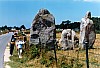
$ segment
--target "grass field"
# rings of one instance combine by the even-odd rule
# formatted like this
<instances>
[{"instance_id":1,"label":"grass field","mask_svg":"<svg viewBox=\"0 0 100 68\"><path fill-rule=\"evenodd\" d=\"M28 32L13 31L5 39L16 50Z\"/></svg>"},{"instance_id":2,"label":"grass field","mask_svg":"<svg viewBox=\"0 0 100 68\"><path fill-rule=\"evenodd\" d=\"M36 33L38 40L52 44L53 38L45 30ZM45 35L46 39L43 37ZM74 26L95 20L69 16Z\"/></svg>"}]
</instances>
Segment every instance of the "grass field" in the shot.
<instances>
[{"instance_id":1,"label":"grass field","mask_svg":"<svg viewBox=\"0 0 100 68\"><path fill-rule=\"evenodd\" d=\"M100 56L100 34L96 34L96 39L94 45L94 49L89 49L89 64L90 68L100 68L100 60L99 62ZM84 54L86 54L85 50L79 50L76 48L76 49L67 51L63 51L61 52L62 51L58 51L56 52L64 55L69 56L72 58L73 56L74 59L77 58L79 62L83 64L83 67L81 68L86 68L86 55ZM59 33L56 35L59 40L60 38L61 33ZM77 32L77 36L79 39L79 35Z\"/></svg>"},{"instance_id":2,"label":"grass field","mask_svg":"<svg viewBox=\"0 0 100 68\"><path fill-rule=\"evenodd\" d=\"M39 56L41 57L37 57L35 58L30 60L29 58L30 56L31 55L27 56L23 56L22 60L21 58L20 60L18 57L16 49L14 52L14 56L12 57L10 57L12 61L10 62L9 63L12 68L86 68L86 55L85 57L86 53L85 50L80 50L77 48L73 49L75 50L70 50L62 51L64 50L59 50L55 51L57 52L57 66L55 62L56 61L52 61L56 59L53 58L54 56L54 53L53 51L48 51L45 55L43 59L43 57ZM90 68L100 68L100 60L99 62L100 56L100 34L96 34L96 39L94 45L94 49L89 49L89 64ZM61 33L57 33L56 35L57 39L60 39ZM53 57L50 57L53 59L49 60L47 59L51 59L50 58L49 56L53 56ZM79 37L79 35L77 32L77 36ZM42 58L42 60L40 59Z\"/></svg>"}]
</instances>

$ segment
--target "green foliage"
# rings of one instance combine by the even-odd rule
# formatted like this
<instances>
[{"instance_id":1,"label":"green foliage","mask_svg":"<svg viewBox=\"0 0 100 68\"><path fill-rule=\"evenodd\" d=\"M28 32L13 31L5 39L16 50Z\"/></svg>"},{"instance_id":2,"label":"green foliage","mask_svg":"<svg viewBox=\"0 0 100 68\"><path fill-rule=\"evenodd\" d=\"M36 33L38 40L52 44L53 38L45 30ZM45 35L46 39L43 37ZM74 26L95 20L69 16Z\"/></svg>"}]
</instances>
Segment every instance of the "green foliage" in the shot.
<instances>
[{"instance_id":1,"label":"green foliage","mask_svg":"<svg viewBox=\"0 0 100 68\"><path fill-rule=\"evenodd\" d=\"M100 30L96 30L96 33L99 34L100 34Z\"/></svg>"},{"instance_id":2,"label":"green foliage","mask_svg":"<svg viewBox=\"0 0 100 68\"><path fill-rule=\"evenodd\" d=\"M26 29L26 28L23 24L22 26L21 24L20 29Z\"/></svg>"},{"instance_id":3,"label":"green foliage","mask_svg":"<svg viewBox=\"0 0 100 68\"><path fill-rule=\"evenodd\" d=\"M34 63L35 59L38 59L39 62L38 63L40 62L41 65L45 65L45 67L52 67L56 65L55 57L54 56L54 52L52 51L50 51L43 49L42 48L40 52L40 48L38 44L38 46L32 45L29 47L28 46L29 50L24 50L23 53L23 58L21 59L18 58L18 55L16 49L14 52L14 56L10 57L10 59L14 62L9 62L10 66L13 68L25 68L25 67L29 68L27 67L31 68L29 67L34 68ZM57 58L58 60L57 65L58 67L56 68L82 68L83 66L84 65L80 63L77 58L74 58L70 57L70 58L66 56L61 56L63 57L59 56L61 57ZM30 62L31 61L31 63L27 63Z\"/></svg>"},{"instance_id":4,"label":"green foliage","mask_svg":"<svg viewBox=\"0 0 100 68\"><path fill-rule=\"evenodd\" d=\"M32 59L40 56L39 48L37 47L35 46L37 45L31 45L29 53L30 55L30 59Z\"/></svg>"},{"instance_id":5,"label":"green foliage","mask_svg":"<svg viewBox=\"0 0 100 68\"><path fill-rule=\"evenodd\" d=\"M57 32L55 33L61 33L63 31L59 29L55 31Z\"/></svg>"},{"instance_id":6,"label":"green foliage","mask_svg":"<svg viewBox=\"0 0 100 68\"><path fill-rule=\"evenodd\" d=\"M58 60L58 67L61 68L82 68L83 66L84 65L79 62L78 63L78 59L69 57L63 56L61 57L59 57Z\"/></svg>"},{"instance_id":7,"label":"green foliage","mask_svg":"<svg viewBox=\"0 0 100 68\"><path fill-rule=\"evenodd\" d=\"M45 63L46 65L47 61L43 56L40 60L40 63L44 65Z\"/></svg>"},{"instance_id":8,"label":"green foliage","mask_svg":"<svg viewBox=\"0 0 100 68\"><path fill-rule=\"evenodd\" d=\"M56 29L77 29L75 28L79 29L80 27L80 22L72 22L69 20L65 20L67 21L61 21L63 22L59 25L56 25Z\"/></svg>"},{"instance_id":9,"label":"green foliage","mask_svg":"<svg viewBox=\"0 0 100 68\"><path fill-rule=\"evenodd\" d=\"M96 33L100 34L100 17L93 17L90 19L92 19L95 25L95 27Z\"/></svg>"},{"instance_id":10,"label":"green foliage","mask_svg":"<svg viewBox=\"0 0 100 68\"><path fill-rule=\"evenodd\" d=\"M18 36L22 36L22 33L20 32L18 32Z\"/></svg>"},{"instance_id":11,"label":"green foliage","mask_svg":"<svg viewBox=\"0 0 100 68\"><path fill-rule=\"evenodd\" d=\"M18 51L16 50L14 50L13 56L10 57L11 62L8 62L8 63L11 67L12 68L23 68L26 64L27 66L27 62L30 61L27 59L29 58L23 55L23 58L20 59L18 56Z\"/></svg>"},{"instance_id":12,"label":"green foliage","mask_svg":"<svg viewBox=\"0 0 100 68\"><path fill-rule=\"evenodd\" d=\"M48 67L55 63L55 59L53 54L51 52L47 52L42 54L42 58L40 59L40 63L46 66L47 67Z\"/></svg>"}]
</instances>

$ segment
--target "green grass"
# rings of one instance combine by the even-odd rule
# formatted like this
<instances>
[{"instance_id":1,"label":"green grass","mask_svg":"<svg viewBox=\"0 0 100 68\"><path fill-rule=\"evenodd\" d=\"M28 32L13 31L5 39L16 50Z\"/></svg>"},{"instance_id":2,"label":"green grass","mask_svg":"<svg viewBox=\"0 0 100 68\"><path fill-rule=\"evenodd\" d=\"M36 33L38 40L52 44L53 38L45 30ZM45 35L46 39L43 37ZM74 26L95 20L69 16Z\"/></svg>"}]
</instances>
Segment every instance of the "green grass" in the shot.
<instances>
[{"instance_id":1,"label":"green grass","mask_svg":"<svg viewBox=\"0 0 100 68\"><path fill-rule=\"evenodd\" d=\"M86 68L86 51L84 50L80 50L76 49L72 50L68 50L64 51L60 50L55 51L57 52L57 66L56 64L54 55L54 51L52 50L53 51L48 51L42 50L40 53L40 50L34 47L29 48L29 46L26 47L29 49L24 50L23 53L23 58L21 59L18 58L18 55L16 50L14 50L14 56L10 57L11 61L12 62L8 62L11 67L12 68L50 68L48 67L53 68ZM100 44L99 41L100 43L99 39L100 41L100 36L98 33L97 36L96 41L94 45L94 49L89 49L89 62L90 62L89 64L90 68L100 68L100 60L99 62L100 56L99 58L100 53L98 52L100 52L100 48L98 48ZM57 36L58 40L60 38L60 34L62 33L58 33Z\"/></svg>"},{"instance_id":2,"label":"green grass","mask_svg":"<svg viewBox=\"0 0 100 68\"><path fill-rule=\"evenodd\" d=\"M23 55L23 58L18 58L18 55L16 50L15 49L13 55L14 53L14 55L10 57L11 62L9 62L9 64L11 67L12 68L25 68L28 67L26 68L31 67L33 66L33 67L35 66L27 64L29 61L28 57Z\"/></svg>"}]
</instances>

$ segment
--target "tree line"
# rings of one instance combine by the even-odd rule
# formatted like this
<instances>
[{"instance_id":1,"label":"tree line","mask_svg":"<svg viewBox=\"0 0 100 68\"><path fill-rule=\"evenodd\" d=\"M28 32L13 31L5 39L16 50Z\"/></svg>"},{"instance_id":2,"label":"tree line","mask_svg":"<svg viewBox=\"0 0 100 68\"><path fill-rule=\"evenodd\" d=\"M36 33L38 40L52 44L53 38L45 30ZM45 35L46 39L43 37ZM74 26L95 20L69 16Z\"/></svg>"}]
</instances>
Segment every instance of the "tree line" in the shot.
<instances>
[{"instance_id":1,"label":"tree line","mask_svg":"<svg viewBox=\"0 0 100 68\"><path fill-rule=\"evenodd\" d=\"M71 29L76 30L74 29L80 30L80 22L72 22L69 20L65 20L67 21L62 21L62 23L58 25L56 25L56 29ZM93 20L95 27L96 33L100 33L100 18L98 17L92 17L91 20Z\"/></svg>"},{"instance_id":2,"label":"tree line","mask_svg":"<svg viewBox=\"0 0 100 68\"><path fill-rule=\"evenodd\" d=\"M80 24L80 22L76 22L72 23L72 22L68 20L66 21L61 21L63 22L59 25L56 25L56 29L73 29L78 28L79 30L80 26L79 28Z\"/></svg>"},{"instance_id":3,"label":"tree line","mask_svg":"<svg viewBox=\"0 0 100 68\"><path fill-rule=\"evenodd\" d=\"M12 30L13 29L18 30L25 29L27 28L23 25L22 25L19 27L15 26L13 27L9 27L6 25L1 27L0 26L0 30Z\"/></svg>"},{"instance_id":4,"label":"tree line","mask_svg":"<svg viewBox=\"0 0 100 68\"><path fill-rule=\"evenodd\" d=\"M54 25L56 26L56 29L69 29L78 30L79 32L80 28L80 22L72 22L69 20L65 20L67 21L62 21L62 23L58 25ZM93 17L90 19L92 19L95 25L95 29L97 33L100 33L100 17ZM15 29L18 30L25 29L27 28L23 25L22 25L19 27L15 26L13 27L9 27L6 25L1 27L0 26L0 30L4 30L7 29L8 30Z\"/></svg>"}]
</instances>

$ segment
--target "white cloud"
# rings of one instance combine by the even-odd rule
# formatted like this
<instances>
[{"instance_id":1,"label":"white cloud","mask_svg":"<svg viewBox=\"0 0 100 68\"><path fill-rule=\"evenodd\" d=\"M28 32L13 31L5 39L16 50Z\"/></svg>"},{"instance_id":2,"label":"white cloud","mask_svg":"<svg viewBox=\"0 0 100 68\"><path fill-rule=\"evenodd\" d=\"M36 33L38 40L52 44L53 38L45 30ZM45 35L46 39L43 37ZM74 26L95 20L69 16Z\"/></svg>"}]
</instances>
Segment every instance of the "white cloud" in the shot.
<instances>
[{"instance_id":1,"label":"white cloud","mask_svg":"<svg viewBox=\"0 0 100 68\"><path fill-rule=\"evenodd\" d=\"M100 2L100 0L72 0L74 1L78 1L89 2Z\"/></svg>"},{"instance_id":2,"label":"white cloud","mask_svg":"<svg viewBox=\"0 0 100 68\"><path fill-rule=\"evenodd\" d=\"M85 2L100 2L100 0L82 0Z\"/></svg>"}]
</instances>

